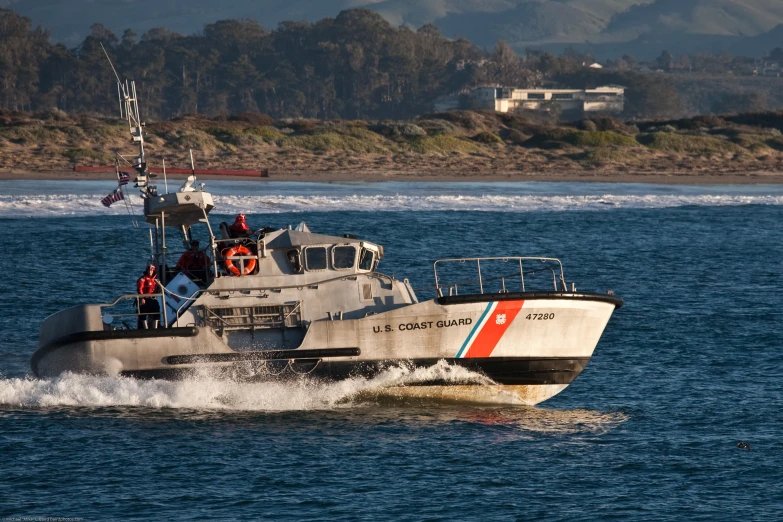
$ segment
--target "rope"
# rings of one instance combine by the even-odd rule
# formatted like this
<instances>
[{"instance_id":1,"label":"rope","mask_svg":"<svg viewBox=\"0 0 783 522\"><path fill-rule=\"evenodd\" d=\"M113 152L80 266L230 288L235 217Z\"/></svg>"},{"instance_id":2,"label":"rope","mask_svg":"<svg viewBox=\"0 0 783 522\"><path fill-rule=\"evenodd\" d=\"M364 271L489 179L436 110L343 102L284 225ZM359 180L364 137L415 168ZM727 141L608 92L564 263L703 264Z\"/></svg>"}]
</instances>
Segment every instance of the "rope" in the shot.
<instances>
[{"instance_id":1,"label":"rope","mask_svg":"<svg viewBox=\"0 0 783 522\"><path fill-rule=\"evenodd\" d=\"M308 375L314 371L320 363L322 359L317 359L315 363L311 369L309 371L305 372L299 372L294 369L293 364L294 359L289 359L288 361L288 365L287 367L294 373L298 375Z\"/></svg>"}]
</instances>

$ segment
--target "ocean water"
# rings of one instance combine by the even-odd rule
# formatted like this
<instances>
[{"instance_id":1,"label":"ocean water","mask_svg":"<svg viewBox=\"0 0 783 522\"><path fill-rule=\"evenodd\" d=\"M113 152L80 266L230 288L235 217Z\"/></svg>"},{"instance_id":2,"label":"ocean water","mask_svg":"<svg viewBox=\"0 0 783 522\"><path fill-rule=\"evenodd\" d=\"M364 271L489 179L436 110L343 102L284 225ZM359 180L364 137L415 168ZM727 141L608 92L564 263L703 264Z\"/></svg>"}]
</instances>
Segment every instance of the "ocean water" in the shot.
<instances>
[{"instance_id":1,"label":"ocean water","mask_svg":"<svg viewBox=\"0 0 783 522\"><path fill-rule=\"evenodd\" d=\"M420 287L431 285L434 258L482 255L542 255L562 258L567 280L586 292L612 290L627 302L612 318L586 370L563 393L535 407L388 399L382 388L423 378L400 367L378 377L329 384L304 380L281 384L247 384L202 377L180 383L71 375L44 381L30 377L29 357L36 348L39 324L50 313L82 302L106 302L132 289L149 251L146 228L134 228L121 203L105 210L98 200L114 188L110 182L3 182L0 187L4 282L0 304L0 517L73 517L88 520L136 519L405 520L575 520L598 519L683 520L776 520L783 514L783 362L783 186L681 186L577 183L417 184L394 183L314 184L256 182L207 182L217 202L213 223L244 210L253 226L284 226L306 221L313 231L333 234L352 233L384 245L386 255L379 269ZM438 365L422 371L435 375L449 370ZM739 441L750 443L750 451L736 447Z\"/></svg>"}]
</instances>

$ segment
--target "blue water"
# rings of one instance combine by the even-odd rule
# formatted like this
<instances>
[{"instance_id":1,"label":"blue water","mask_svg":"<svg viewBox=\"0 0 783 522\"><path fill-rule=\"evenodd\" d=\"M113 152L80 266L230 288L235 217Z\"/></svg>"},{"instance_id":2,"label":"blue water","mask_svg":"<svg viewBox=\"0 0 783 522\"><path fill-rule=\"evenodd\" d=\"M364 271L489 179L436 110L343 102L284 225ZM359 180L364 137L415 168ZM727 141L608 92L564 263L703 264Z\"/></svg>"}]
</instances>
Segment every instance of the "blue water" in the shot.
<instances>
[{"instance_id":1,"label":"blue water","mask_svg":"<svg viewBox=\"0 0 783 522\"><path fill-rule=\"evenodd\" d=\"M783 513L783 406L781 350L783 346L783 187L684 187L580 184L424 185L398 184L298 184L210 183L225 211L249 211L251 224L281 226L306 221L315 232L339 234L349 232L386 246L380 270L423 287L432 283L431 262L438 257L515 254L560 256L567 278L584 291L614 290L627 304L613 316L587 369L563 393L536 407L391 401L372 394L385 380L339 383L244 384L209 380L179 383L75 375L46 382L29 377L28 363L44 316L80 302L106 302L132 289L148 253L146 229L133 229L121 206L106 210L93 202L113 188L105 183L1 182L0 221L3 232L3 298L0 302L0 517L81 517L87 520L122 519L422 520L515 519L775 520ZM749 442L752 451L738 449L737 441Z\"/></svg>"}]
</instances>

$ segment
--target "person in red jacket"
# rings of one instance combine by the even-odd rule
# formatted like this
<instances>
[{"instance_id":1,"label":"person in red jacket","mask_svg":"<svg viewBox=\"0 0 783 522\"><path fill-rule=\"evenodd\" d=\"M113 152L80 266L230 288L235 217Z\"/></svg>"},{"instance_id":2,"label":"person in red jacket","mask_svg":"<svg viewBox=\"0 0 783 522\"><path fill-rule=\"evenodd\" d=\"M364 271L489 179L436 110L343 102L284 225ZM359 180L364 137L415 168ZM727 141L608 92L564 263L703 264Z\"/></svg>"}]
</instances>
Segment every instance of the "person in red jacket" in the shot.
<instances>
[{"instance_id":1,"label":"person in red jacket","mask_svg":"<svg viewBox=\"0 0 783 522\"><path fill-rule=\"evenodd\" d=\"M238 238L245 237L252 235L252 231L249 227L246 222L246 218L245 214L241 213L236 216L234 223L230 226L230 230L233 236Z\"/></svg>"},{"instance_id":2,"label":"person in red jacket","mask_svg":"<svg viewBox=\"0 0 783 522\"><path fill-rule=\"evenodd\" d=\"M183 272L190 277L206 280L207 270L209 263L209 258L204 252L199 250L199 240L192 240L190 244L190 249L182 254L177 263L176 270Z\"/></svg>"},{"instance_id":3,"label":"person in red jacket","mask_svg":"<svg viewBox=\"0 0 783 522\"><path fill-rule=\"evenodd\" d=\"M140 329L157 328L160 316L160 306L157 298L152 297L148 298L139 297L138 308L139 314L137 327ZM156 268L154 264L149 264L144 273L137 281L137 293L142 295L157 293L158 289Z\"/></svg>"}]
</instances>

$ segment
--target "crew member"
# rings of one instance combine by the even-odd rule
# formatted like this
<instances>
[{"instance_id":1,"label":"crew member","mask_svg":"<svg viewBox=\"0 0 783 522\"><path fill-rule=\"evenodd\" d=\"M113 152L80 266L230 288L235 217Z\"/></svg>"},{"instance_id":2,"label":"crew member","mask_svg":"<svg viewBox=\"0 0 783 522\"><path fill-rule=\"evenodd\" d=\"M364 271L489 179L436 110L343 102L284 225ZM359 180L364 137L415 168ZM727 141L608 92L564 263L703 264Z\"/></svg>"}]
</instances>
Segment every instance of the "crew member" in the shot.
<instances>
[{"instance_id":1,"label":"crew member","mask_svg":"<svg viewBox=\"0 0 783 522\"><path fill-rule=\"evenodd\" d=\"M207 255L198 248L200 244L198 240L192 240L190 244L190 249L182 254L177 263L176 270L180 271L193 278L197 278L206 281L207 269L209 265L209 259Z\"/></svg>"},{"instance_id":2,"label":"crew member","mask_svg":"<svg viewBox=\"0 0 783 522\"><path fill-rule=\"evenodd\" d=\"M157 328L159 323L160 315L160 306L158 300L153 297L144 298L140 297L138 301L138 308L139 314L137 327L140 329ZM157 293L157 276L155 264L149 264L144 273L137 281L137 293L143 295Z\"/></svg>"},{"instance_id":3,"label":"crew member","mask_svg":"<svg viewBox=\"0 0 783 522\"><path fill-rule=\"evenodd\" d=\"M236 216L234 223L230 226L230 230L233 236L238 238L245 237L249 237L254 232L247 226L245 214L241 213Z\"/></svg>"}]
</instances>

